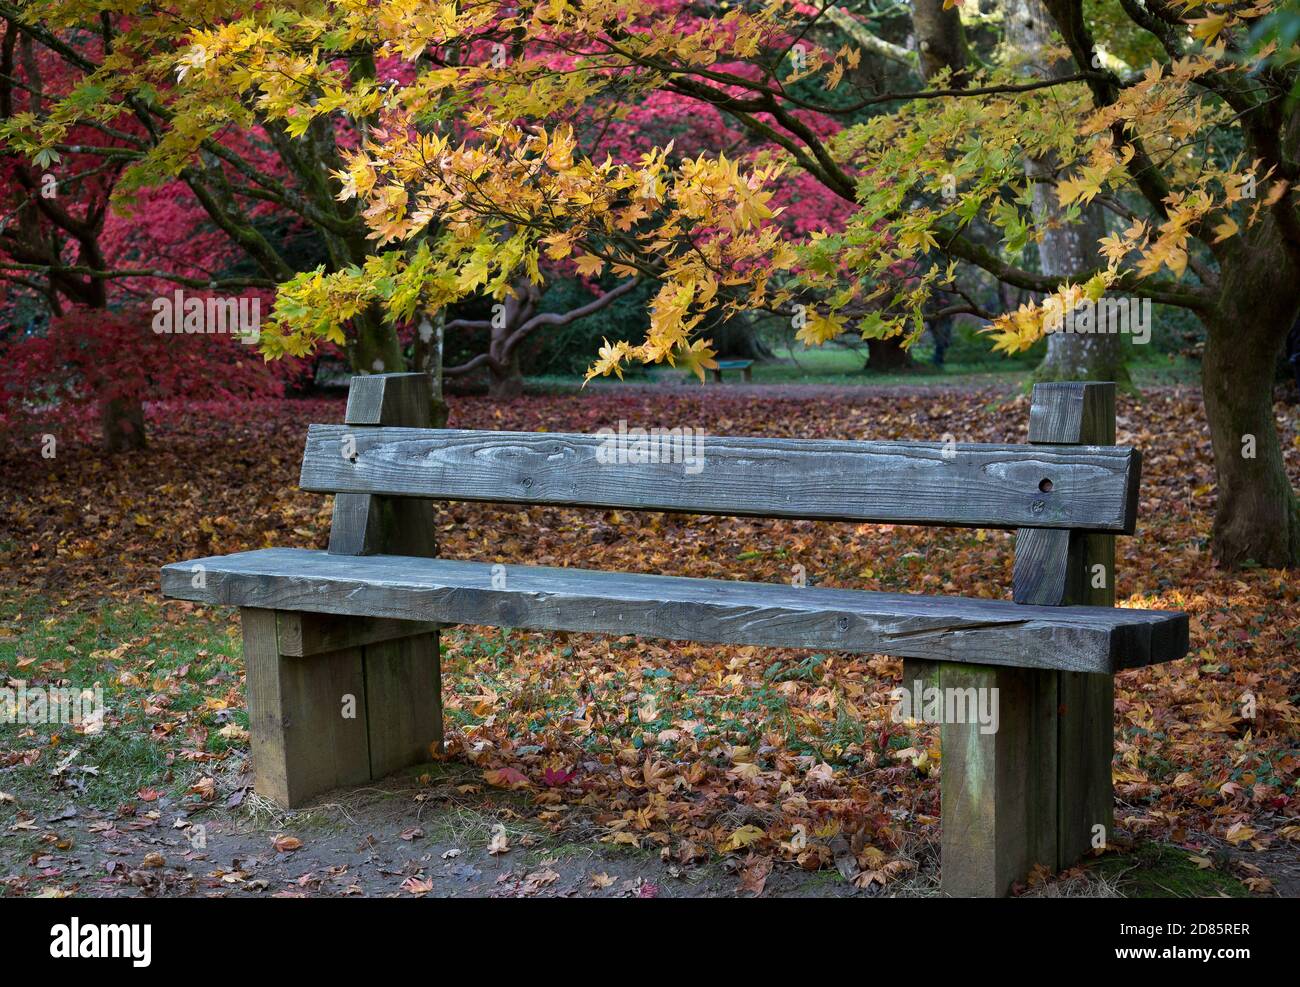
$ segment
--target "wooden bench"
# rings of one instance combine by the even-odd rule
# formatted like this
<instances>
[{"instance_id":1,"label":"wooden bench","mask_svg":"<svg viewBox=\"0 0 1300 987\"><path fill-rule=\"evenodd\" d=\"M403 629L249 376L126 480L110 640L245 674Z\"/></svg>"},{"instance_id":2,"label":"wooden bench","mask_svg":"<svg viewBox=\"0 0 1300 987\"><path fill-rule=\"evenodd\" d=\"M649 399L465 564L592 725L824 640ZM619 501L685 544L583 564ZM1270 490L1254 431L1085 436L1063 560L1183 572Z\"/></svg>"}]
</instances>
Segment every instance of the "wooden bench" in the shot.
<instances>
[{"instance_id":1,"label":"wooden bench","mask_svg":"<svg viewBox=\"0 0 1300 987\"><path fill-rule=\"evenodd\" d=\"M752 382L752 360L733 359L717 361L717 366L710 371L715 382L721 383L723 370L741 370L744 382Z\"/></svg>"},{"instance_id":2,"label":"wooden bench","mask_svg":"<svg viewBox=\"0 0 1300 987\"><path fill-rule=\"evenodd\" d=\"M1112 823L1113 675L1123 669L1180 658L1188 649L1188 623L1181 613L1114 608L1114 536L1134 531L1140 462L1137 450L1114 446L1114 387L1108 384L1046 384L1035 387L1028 446L704 437L702 470L685 470L681 462L609 462L599 435L426 429L430 394L424 376L399 374L354 378L344 425L309 426L300 486L335 496L329 551L269 549L171 564L161 571L167 597L241 607L255 790L282 805L294 807L331 788L359 784L426 759L442 737L438 627L451 624L639 635L655 638L894 655L904 659L905 684L921 681L947 689L998 689L998 731L970 722L941 725L942 887L954 895L1003 895L1036 864L1066 867L1109 834ZM435 556L433 499L576 506L781 518L1016 529L1013 600L928 596L442 559Z\"/></svg>"}]
</instances>

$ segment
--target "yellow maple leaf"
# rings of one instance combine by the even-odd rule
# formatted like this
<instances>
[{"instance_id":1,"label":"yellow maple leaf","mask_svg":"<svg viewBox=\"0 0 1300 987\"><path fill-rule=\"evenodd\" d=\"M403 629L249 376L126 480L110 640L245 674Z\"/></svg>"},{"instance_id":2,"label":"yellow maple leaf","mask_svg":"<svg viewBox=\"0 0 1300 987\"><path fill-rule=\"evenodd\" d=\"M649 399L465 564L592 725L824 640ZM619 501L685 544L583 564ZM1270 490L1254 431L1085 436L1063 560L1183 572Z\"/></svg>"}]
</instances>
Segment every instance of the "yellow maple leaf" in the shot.
<instances>
[{"instance_id":1,"label":"yellow maple leaf","mask_svg":"<svg viewBox=\"0 0 1300 987\"><path fill-rule=\"evenodd\" d=\"M824 316L816 312L809 314L805 323L797 330L796 335L797 340L809 346L817 346L837 337L844 331L845 322L842 317L834 313Z\"/></svg>"},{"instance_id":2,"label":"yellow maple leaf","mask_svg":"<svg viewBox=\"0 0 1300 987\"><path fill-rule=\"evenodd\" d=\"M753 825L747 825L737 828L719 848L724 852L732 852L752 845L767 836L763 829Z\"/></svg>"},{"instance_id":3,"label":"yellow maple leaf","mask_svg":"<svg viewBox=\"0 0 1300 987\"><path fill-rule=\"evenodd\" d=\"M604 266L604 261L600 258L590 254L586 254L578 258L575 263L579 274L586 276L595 276L600 274Z\"/></svg>"},{"instance_id":4,"label":"yellow maple leaf","mask_svg":"<svg viewBox=\"0 0 1300 987\"><path fill-rule=\"evenodd\" d=\"M623 341L611 345L607 339L603 339L603 344L598 351L598 359L587 372L584 378L584 387L586 382L597 376L607 376L612 372L622 379L621 363L629 354L631 348L627 342Z\"/></svg>"},{"instance_id":5,"label":"yellow maple leaf","mask_svg":"<svg viewBox=\"0 0 1300 987\"><path fill-rule=\"evenodd\" d=\"M568 257L572 250L572 235L564 233L556 233L543 238L542 242L547 244L546 256L551 259L558 260Z\"/></svg>"},{"instance_id":6,"label":"yellow maple leaf","mask_svg":"<svg viewBox=\"0 0 1300 987\"><path fill-rule=\"evenodd\" d=\"M1235 823L1226 831L1225 836L1228 841L1234 845L1237 845L1250 839L1255 836L1256 830L1240 822Z\"/></svg>"},{"instance_id":7,"label":"yellow maple leaf","mask_svg":"<svg viewBox=\"0 0 1300 987\"><path fill-rule=\"evenodd\" d=\"M674 353L674 364L693 373L703 382L705 378L705 369L716 369L718 365L715 359L716 353L710 346L711 340L696 340Z\"/></svg>"},{"instance_id":8,"label":"yellow maple leaf","mask_svg":"<svg viewBox=\"0 0 1300 987\"><path fill-rule=\"evenodd\" d=\"M1188 23L1192 25L1192 36L1211 44L1218 35L1225 27L1228 17L1227 13L1220 13L1197 19L1190 20Z\"/></svg>"},{"instance_id":9,"label":"yellow maple leaf","mask_svg":"<svg viewBox=\"0 0 1300 987\"><path fill-rule=\"evenodd\" d=\"M1226 216L1219 224L1215 226L1214 231L1217 234L1213 242L1217 243L1229 238L1237 233L1239 228L1237 223L1229 216Z\"/></svg>"}]
</instances>

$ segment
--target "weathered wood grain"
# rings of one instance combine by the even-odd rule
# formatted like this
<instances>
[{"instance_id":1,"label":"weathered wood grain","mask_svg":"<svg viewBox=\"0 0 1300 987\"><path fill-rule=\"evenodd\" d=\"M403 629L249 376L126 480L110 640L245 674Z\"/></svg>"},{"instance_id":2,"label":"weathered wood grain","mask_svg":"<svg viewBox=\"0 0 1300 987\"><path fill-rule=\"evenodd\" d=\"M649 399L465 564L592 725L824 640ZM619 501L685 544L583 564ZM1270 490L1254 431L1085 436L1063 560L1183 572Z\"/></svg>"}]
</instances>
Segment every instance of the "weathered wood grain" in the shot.
<instances>
[{"instance_id":1,"label":"weathered wood grain","mask_svg":"<svg viewBox=\"0 0 1300 987\"><path fill-rule=\"evenodd\" d=\"M1056 810L1055 795L1057 736L1055 728L1056 674L1035 669L1003 668L942 663L938 677L942 689L997 691L998 730L983 734L979 722L943 722L940 727L942 759L941 792L942 855L941 888L953 897L1002 897L1038 863L1054 868L1056 859Z\"/></svg>"},{"instance_id":2,"label":"weathered wood grain","mask_svg":"<svg viewBox=\"0 0 1300 987\"><path fill-rule=\"evenodd\" d=\"M900 685L911 693L915 693L918 687L923 693L925 689L938 686L940 664L935 661L909 657L904 657L903 662L903 671Z\"/></svg>"},{"instance_id":3,"label":"weathered wood grain","mask_svg":"<svg viewBox=\"0 0 1300 987\"><path fill-rule=\"evenodd\" d=\"M607 507L728 515L1005 528L1064 528L1130 533L1135 519L1138 455L1134 449L1111 446L1048 447L960 444L949 456L941 443L703 437L698 472L683 462L601 462L611 440L593 435L312 425L309 429L300 485L309 491L511 503Z\"/></svg>"},{"instance_id":4,"label":"weathered wood grain","mask_svg":"<svg viewBox=\"0 0 1300 987\"><path fill-rule=\"evenodd\" d=\"M432 419L432 392L430 380L426 374L415 372L360 375L351 378L344 421L353 425L404 425L427 427Z\"/></svg>"},{"instance_id":5,"label":"weathered wood grain","mask_svg":"<svg viewBox=\"0 0 1300 987\"><path fill-rule=\"evenodd\" d=\"M435 631L438 625L427 622L416 622L287 611L278 611L277 616L280 654L291 657L307 657L348 648L359 647Z\"/></svg>"},{"instance_id":6,"label":"weathered wood grain","mask_svg":"<svg viewBox=\"0 0 1300 987\"><path fill-rule=\"evenodd\" d=\"M437 555L433 505L426 500L403 497L378 497L362 493L342 493L335 497L330 534L329 551L343 556L400 552L413 556L432 557ZM396 426L427 427L432 421L432 394L428 377L419 373L364 375L352 378L345 418L347 426Z\"/></svg>"},{"instance_id":7,"label":"weathered wood grain","mask_svg":"<svg viewBox=\"0 0 1300 987\"><path fill-rule=\"evenodd\" d=\"M1114 590L1097 594L1090 592L1092 565L1105 564L1109 573L1113 568L1114 539L1103 535L1090 537L1078 531L1053 533L1027 527L1017 533L1012 595L1017 602L1040 605L1057 605L1067 603L1113 606ZM1059 382L1034 385L1029 432L1030 442L1063 446L1114 443L1115 433L1115 384L1103 382ZM1136 503L1137 486L1131 492Z\"/></svg>"},{"instance_id":8,"label":"weathered wood grain","mask_svg":"<svg viewBox=\"0 0 1300 987\"><path fill-rule=\"evenodd\" d=\"M1113 679L1109 676L1069 670L1024 672L1025 682L1004 694L1001 705L1007 736L984 736L966 724L941 727L944 770L942 778L943 845L942 884L948 893L962 895L1005 894L1009 881L1023 878L1035 863L1058 869L1072 865L1089 847L1095 824L1109 832L1113 800L1110 775L1113 746ZM1013 599L1026 606L1114 606L1114 536L1105 533L1022 528L1017 532ZM1030 442L1062 444L1115 442L1114 384L1103 383L1054 383L1035 386L1030 418ZM941 680L971 679L970 672L955 665L941 665ZM986 686L1001 685L1005 674L989 668L978 673ZM1103 566L1098 580L1095 565Z\"/></svg>"},{"instance_id":9,"label":"weathered wood grain","mask_svg":"<svg viewBox=\"0 0 1300 987\"><path fill-rule=\"evenodd\" d=\"M1116 429L1115 384L1110 382L1048 382L1034 385L1031 405L1028 440L1035 444L1091 445L1113 443Z\"/></svg>"},{"instance_id":10,"label":"weathered wood grain","mask_svg":"<svg viewBox=\"0 0 1300 987\"><path fill-rule=\"evenodd\" d=\"M408 766L429 761L433 753L441 753L443 723L441 713L441 683L436 634L427 634L368 645L363 649L368 712L370 772L372 778L378 779Z\"/></svg>"},{"instance_id":11,"label":"weathered wood grain","mask_svg":"<svg viewBox=\"0 0 1300 987\"><path fill-rule=\"evenodd\" d=\"M352 615L348 632L361 644L367 691L371 777L377 779L400 768L427 761L442 741L439 640L436 629L425 622L422 633L404 637L387 633L395 628L422 630L418 623ZM384 554L429 558L437 555L433 504L425 499L345 493L335 497L329 552L339 557ZM430 380L422 373L359 376L352 379L345 421L348 426L406 426L424 429L432 424L433 407Z\"/></svg>"},{"instance_id":12,"label":"weathered wood grain","mask_svg":"<svg viewBox=\"0 0 1300 987\"><path fill-rule=\"evenodd\" d=\"M343 557L310 550L269 549L166 566L163 571L163 591L170 596L210 603L400 619L554 630L641 635L671 639L878 653L954 662L1110 672L1180 657L1186 650L1186 615L1156 611L1021 607L1007 601L909 595L544 567L506 566L503 586L489 563L387 556ZM196 563L206 567L205 587L193 587L189 572Z\"/></svg>"},{"instance_id":13,"label":"weathered wood grain","mask_svg":"<svg viewBox=\"0 0 1300 987\"><path fill-rule=\"evenodd\" d=\"M278 646L276 614L270 610L245 608L241 613L245 659L249 725L255 790L283 807L293 808L330 789L362 783L370 778L366 698L361 649L351 648L315 656L307 661L283 655ZM352 718L344 717L344 700L351 695Z\"/></svg>"},{"instance_id":14,"label":"weathered wood grain","mask_svg":"<svg viewBox=\"0 0 1300 987\"><path fill-rule=\"evenodd\" d=\"M1021 528L1017 530L1013 574L1013 598L1016 603L1049 606L1062 604L1070 595L1079 593L1083 570L1076 555L1072 565L1071 545L1079 546L1079 536L1069 530Z\"/></svg>"},{"instance_id":15,"label":"weathered wood grain","mask_svg":"<svg viewBox=\"0 0 1300 987\"><path fill-rule=\"evenodd\" d=\"M1092 847L1097 826L1108 840L1113 827L1113 790L1112 783L1114 687L1112 677L1061 671L1058 677L1058 867L1068 867ZM1115 600L1115 538L1102 533L1070 532L1068 542L1048 545L1041 531L1018 531L1016 543L1015 598L1029 603L1112 607ZM1116 433L1114 384L1070 382L1035 385L1030 424L1030 442L1087 444L1114 442ZM1036 582L1022 565L1022 556L1046 555L1049 567L1062 574L1056 580Z\"/></svg>"}]
</instances>

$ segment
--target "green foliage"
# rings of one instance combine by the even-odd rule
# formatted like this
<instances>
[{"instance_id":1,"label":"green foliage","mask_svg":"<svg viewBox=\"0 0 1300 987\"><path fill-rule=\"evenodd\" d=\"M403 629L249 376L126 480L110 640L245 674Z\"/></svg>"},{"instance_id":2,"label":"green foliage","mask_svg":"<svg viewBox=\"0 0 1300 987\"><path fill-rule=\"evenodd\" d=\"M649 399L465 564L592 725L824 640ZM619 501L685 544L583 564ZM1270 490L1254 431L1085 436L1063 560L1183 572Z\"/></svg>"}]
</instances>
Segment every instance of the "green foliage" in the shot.
<instances>
[{"instance_id":1,"label":"green foliage","mask_svg":"<svg viewBox=\"0 0 1300 987\"><path fill-rule=\"evenodd\" d=\"M627 294L617 299L602 311L565 325L537 333L532 342L532 351L524 362L531 372L542 374L579 374L588 367L603 339L624 339L639 345L644 338L648 325L647 305L654 292L653 283L643 282ZM540 309L545 312L566 312L590 301L593 295L577 278L553 281L543 297ZM615 282L609 278L609 284L602 284L603 291L612 288Z\"/></svg>"}]
</instances>

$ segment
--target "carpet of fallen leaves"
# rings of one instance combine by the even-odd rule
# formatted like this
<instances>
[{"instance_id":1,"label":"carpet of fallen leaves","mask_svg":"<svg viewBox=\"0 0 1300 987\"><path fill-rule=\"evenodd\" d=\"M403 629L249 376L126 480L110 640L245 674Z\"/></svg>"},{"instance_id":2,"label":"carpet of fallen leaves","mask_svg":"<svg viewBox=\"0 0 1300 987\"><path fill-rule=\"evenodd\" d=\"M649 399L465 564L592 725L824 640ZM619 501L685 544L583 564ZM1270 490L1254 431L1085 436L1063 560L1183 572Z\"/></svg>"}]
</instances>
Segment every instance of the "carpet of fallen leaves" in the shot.
<instances>
[{"instance_id":1,"label":"carpet of fallen leaves","mask_svg":"<svg viewBox=\"0 0 1300 987\"><path fill-rule=\"evenodd\" d=\"M902 674L898 659L569 635L460 629L443 635L449 759L472 766L483 787L518 789L527 818L561 833L654 849L683 866L716 852L745 854L744 879L760 888L774 857L810 868L838 867L863 887L905 874L937 837L940 752L935 728L892 721L890 693ZM1198 391L1180 387L1120 399L1119 442L1142 447L1145 465L1137 536L1119 539L1118 598L1122 606L1187 610L1192 616L1192 655L1177 663L1124 673L1116 680L1116 824L1126 836L1258 851L1300 846L1300 625L1295 578L1272 570L1220 571L1208 560L1207 545L1215 494L1207 429ZM11 593L59 601L60 608L95 608L107 600L157 599L158 567L166 562L268 546L325 547L330 499L296 489L305 425L342 420L341 401L303 400L234 406L176 405L153 408L149 450L110 459L73 440L52 461L40 457L40 435L11 443L0 458L0 565ZM447 557L785 582L799 565L815 585L1008 598L1014 553L1012 533L451 504L440 509L439 536ZM695 426L714 434L933 440L949 432L960 441L1024 441L1028 398L992 392L831 392L813 399L682 388L531 397L503 407L473 397L455 400L453 426L584 432L607 426ZM153 736L203 750L205 706L171 711L162 682L147 710ZM1280 403L1277 412L1292 481L1300 486L1300 414ZM242 704L241 683L232 683L212 704ZM189 604L167 603L169 620L188 620ZM109 658L130 670L130 641Z\"/></svg>"}]
</instances>

